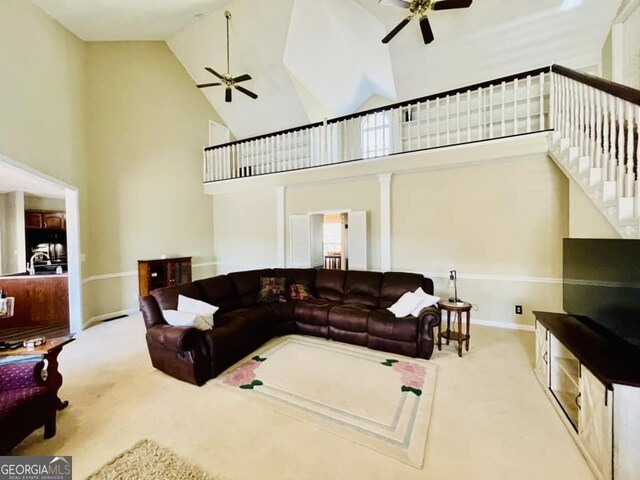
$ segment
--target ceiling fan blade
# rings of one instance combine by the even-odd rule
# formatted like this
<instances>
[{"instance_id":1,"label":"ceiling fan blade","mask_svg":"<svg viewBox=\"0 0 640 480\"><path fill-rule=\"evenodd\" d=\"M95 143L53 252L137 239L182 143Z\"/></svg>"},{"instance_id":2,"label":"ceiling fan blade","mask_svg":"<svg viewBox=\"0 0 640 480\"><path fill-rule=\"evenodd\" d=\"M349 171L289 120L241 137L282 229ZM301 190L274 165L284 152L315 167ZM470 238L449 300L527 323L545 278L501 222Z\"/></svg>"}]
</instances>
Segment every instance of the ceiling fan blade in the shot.
<instances>
[{"instance_id":1,"label":"ceiling fan blade","mask_svg":"<svg viewBox=\"0 0 640 480\"><path fill-rule=\"evenodd\" d=\"M431 43L434 39L434 35L431 28L429 20L425 15L420 20L420 26L424 43L427 44Z\"/></svg>"},{"instance_id":2,"label":"ceiling fan blade","mask_svg":"<svg viewBox=\"0 0 640 480\"><path fill-rule=\"evenodd\" d=\"M235 88L239 91L250 97L254 99L258 99L258 95L245 88L241 86L237 86L236 84Z\"/></svg>"},{"instance_id":3,"label":"ceiling fan blade","mask_svg":"<svg viewBox=\"0 0 640 480\"><path fill-rule=\"evenodd\" d=\"M216 72L216 71L209 67L205 67L205 70L222 80L224 80L224 77L220 74Z\"/></svg>"},{"instance_id":4,"label":"ceiling fan blade","mask_svg":"<svg viewBox=\"0 0 640 480\"><path fill-rule=\"evenodd\" d=\"M411 4L409 1L401 0L379 0L379 4L386 6L396 7L401 8L409 8Z\"/></svg>"},{"instance_id":5,"label":"ceiling fan blade","mask_svg":"<svg viewBox=\"0 0 640 480\"><path fill-rule=\"evenodd\" d=\"M383 38L382 43L385 44L389 43L410 21L413 17L407 17L401 21L388 35Z\"/></svg>"},{"instance_id":6,"label":"ceiling fan blade","mask_svg":"<svg viewBox=\"0 0 640 480\"><path fill-rule=\"evenodd\" d=\"M226 89L225 96L225 102L229 103L232 102L232 91L231 87L227 87Z\"/></svg>"},{"instance_id":7,"label":"ceiling fan blade","mask_svg":"<svg viewBox=\"0 0 640 480\"><path fill-rule=\"evenodd\" d=\"M216 83L212 83L200 84L197 85L197 88L205 88L214 86L218 86L222 85L221 83L217 82Z\"/></svg>"},{"instance_id":8,"label":"ceiling fan blade","mask_svg":"<svg viewBox=\"0 0 640 480\"><path fill-rule=\"evenodd\" d=\"M473 0L442 0L435 3L433 3L431 8L434 10L443 10L454 9L467 8L471 6Z\"/></svg>"},{"instance_id":9,"label":"ceiling fan blade","mask_svg":"<svg viewBox=\"0 0 640 480\"><path fill-rule=\"evenodd\" d=\"M246 74L242 75L241 75L233 79L234 83L238 83L250 80L253 78L250 75Z\"/></svg>"}]
</instances>

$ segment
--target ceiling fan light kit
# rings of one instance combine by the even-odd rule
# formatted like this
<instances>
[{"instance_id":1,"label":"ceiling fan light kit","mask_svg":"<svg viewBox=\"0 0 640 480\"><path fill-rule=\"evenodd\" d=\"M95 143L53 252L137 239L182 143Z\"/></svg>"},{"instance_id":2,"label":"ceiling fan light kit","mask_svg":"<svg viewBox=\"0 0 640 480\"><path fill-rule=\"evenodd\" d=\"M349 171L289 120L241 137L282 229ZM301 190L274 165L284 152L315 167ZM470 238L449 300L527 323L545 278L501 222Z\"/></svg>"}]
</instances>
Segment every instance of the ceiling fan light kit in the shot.
<instances>
[{"instance_id":1,"label":"ceiling fan light kit","mask_svg":"<svg viewBox=\"0 0 640 480\"><path fill-rule=\"evenodd\" d=\"M430 0L379 0L380 5L391 6L409 10L409 15L398 24L388 35L383 38L382 43L387 45L414 17L419 16L419 21L422 37L425 44L429 44L434 40L434 36L427 14L428 10L444 10L468 8L472 3L473 0L442 0L438 1Z\"/></svg>"},{"instance_id":2,"label":"ceiling fan light kit","mask_svg":"<svg viewBox=\"0 0 640 480\"><path fill-rule=\"evenodd\" d=\"M230 44L229 25L232 15L228 10L225 13L226 20L227 42L227 74L220 74L210 67L205 67L205 70L218 78L221 82L198 84L197 87L201 89L216 86L225 86L225 102L229 103L232 102L233 97L232 93L234 89L254 99L258 99L258 95L251 91L237 84L253 79L250 75L244 74L237 77L233 77L230 72Z\"/></svg>"}]
</instances>

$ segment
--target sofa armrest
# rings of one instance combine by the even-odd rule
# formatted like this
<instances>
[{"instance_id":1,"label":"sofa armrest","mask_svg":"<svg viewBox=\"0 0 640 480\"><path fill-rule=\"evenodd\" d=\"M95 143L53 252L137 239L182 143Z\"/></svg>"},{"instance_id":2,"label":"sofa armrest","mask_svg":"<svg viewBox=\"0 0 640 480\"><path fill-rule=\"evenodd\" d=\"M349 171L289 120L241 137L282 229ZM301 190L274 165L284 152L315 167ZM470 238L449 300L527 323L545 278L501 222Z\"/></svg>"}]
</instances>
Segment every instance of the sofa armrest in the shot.
<instances>
[{"instance_id":1,"label":"sofa armrest","mask_svg":"<svg viewBox=\"0 0 640 480\"><path fill-rule=\"evenodd\" d=\"M420 320L420 324L423 330L427 328L431 329L436 326L441 322L441 315L440 311L436 305L424 308L420 312L418 316Z\"/></svg>"},{"instance_id":2,"label":"sofa armrest","mask_svg":"<svg viewBox=\"0 0 640 480\"><path fill-rule=\"evenodd\" d=\"M155 325L147 329L147 335L150 340L164 346L168 349L177 352L190 350L198 348L200 344L200 333L196 328L190 327L179 327L167 325Z\"/></svg>"},{"instance_id":3,"label":"sofa armrest","mask_svg":"<svg viewBox=\"0 0 640 480\"><path fill-rule=\"evenodd\" d=\"M140 298L140 306L145 324L148 331L152 327L158 325L164 325L168 326L168 324L165 320L159 304L155 297L151 296L145 296Z\"/></svg>"},{"instance_id":4,"label":"sofa armrest","mask_svg":"<svg viewBox=\"0 0 640 480\"><path fill-rule=\"evenodd\" d=\"M437 306L432 306L422 309L418 316L420 329L419 333L418 356L422 358L429 359L433 353L434 345L434 340L433 329L441 323L441 313Z\"/></svg>"}]
</instances>

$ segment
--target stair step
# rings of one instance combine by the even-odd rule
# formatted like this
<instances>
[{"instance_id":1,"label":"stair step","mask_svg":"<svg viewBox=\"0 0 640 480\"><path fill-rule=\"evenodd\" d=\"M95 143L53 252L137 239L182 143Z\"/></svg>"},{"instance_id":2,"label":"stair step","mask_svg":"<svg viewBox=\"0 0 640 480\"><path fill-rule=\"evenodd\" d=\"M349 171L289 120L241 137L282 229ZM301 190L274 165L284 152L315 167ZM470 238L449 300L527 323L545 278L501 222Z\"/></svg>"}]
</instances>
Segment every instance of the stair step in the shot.
<instances>
[{"instance_id":1,"label":"stair step","mask_svg":"<svg viewBox=\"0 0 640 480\"><path fill-rule=\"evenodd\" d=\"M603 181L603 187L602 200L605 204L613 201L617 198L617 181Z\"/></svg>"},{"instance_id":2,"label":"stair step","mask_svg":"<svg viewBox=\"0 0 640 480\"><path fill-rule=\"evenodd\" d=\"M602 168L591 168L589 172L589 187L593 187L601 183L602 181Z\"/></svg>"},{"instance_id":3,"label":"stair step","mask_svg":"<svg viewBox=\"0 0 640 480\"><path fill-rule=\"evenodd\" d=\"M578 171L581 175L583 173L587 173L591 167L591 158L588 156L580 156L578 162Z\"/></svg>"},{"instance_id":4,"label":"stair step","mask_svg":"<svg viewBox=\"0 0 640 480\"><path fill-rule=\"evenodd\" d=\"M618 220L632 220L635 216L635 212L634 197L622 197L618 199Z\"/></svg>"}]
</instances>

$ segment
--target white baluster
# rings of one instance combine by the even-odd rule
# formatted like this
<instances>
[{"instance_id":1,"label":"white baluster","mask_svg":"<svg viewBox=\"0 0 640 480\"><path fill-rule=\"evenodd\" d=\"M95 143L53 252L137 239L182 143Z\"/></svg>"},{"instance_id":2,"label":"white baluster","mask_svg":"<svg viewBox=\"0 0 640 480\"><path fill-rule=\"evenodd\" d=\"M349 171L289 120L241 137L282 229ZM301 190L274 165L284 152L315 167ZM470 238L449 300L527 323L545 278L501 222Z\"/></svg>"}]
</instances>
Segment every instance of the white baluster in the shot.
<instances>
[{"instance_id":1,"label":"white baluster","mask_svg":"<svg viewBox=\"0 0 640 480\"><path fill-rule=\"evenodd\" d=\"M603 116L603 144L602 169L603 181L609 181L609 173L610 145L610 132L609 121L610 117L609 112L609 108L608 95L603 92L599 92L602 100Z\"/></svg>"},{"instance_id":2,"label":"white baluster","mask_svg":"<svg viewBox=\"0 0 640 480\"><path fill-rule=\"evenodd\" d=\"M518 85L519 81L516 77L516 79L514 79L514 103L513 101L514 107L514 135L518 135Z\"/></svg>"},{"instance_id":3,"label":"white baluster","mask_svg":"<svg viewBox=\"0 0 640 480\"><path fill-rule=\"evenodd\" d=\"M506 83L504 80L501 84L501 136L506 136L506 125L505 121L506 107Z\"/></svg>"},{"instance_id":4,"label":"white baluster","mask_svg":"<svg viewBox=\"0 0 640 480\"><path fill-rule=\"evenodd\" d=\"M451 131L450 122L450 98L448 94L445 98L446 106L446 121L445 125L446 131L446 144L449 145L451 144L450 137L450 129Z\"/></svg>"},{"instance_id":5,"label":"white baluster","mask_svg":"<svg viewBox=\"0 0 640 480\"><path fill-rule=\"evenodd\" d=\"M417 145L417 149L422 149L422 106L419 102L415 104L416 116L416 125Z\"/></svg>"},{"instance_id":6,"label":"white baluster","mask_svg":"<svg viewBox=\"0 0 640 480\"><path fill-rule=\"evenodd\" d=\"M458 91L456 94L456 143L460 143L461 142L460 133L460 94Z\"/></svg>"},{"instance_id":7,"label":"white baluster","mask_svg":"<svg viewBox=\"0 0 640 480\"><path fill-rule=\"evenodd\" d=\"M479 87L478 92L478 140L483 140L483 129L484 125L483 118L483 89Z\"/></svg>"},{"instance_id":8,"label":"white baluster","mask_svg":"<svg viewBox=\"0 0 640 480\"><path fill-rule=\"evenodd\" d=\"M472 102L471 94L471 90L467 90L466 94L467 114L467 142L471 142L471 100Z\"/></svg>"},{"instance_id":9,"label":"white baluster","mask_svg":"<svg viewBox=\"0 0 640 480\"><path fill-rule=\"evenodd\" d=\"M425 114L426 118L426 140L427 148L431 148L431 115L430 102L428 99L426 102L426 110Z\"/></svg>"},{"instance_id":10,"label":"white baluster","mask_svg":"<svg viewBox=\"0 0 640 480\"><path fill-rule=\"evenodd\" d=\"M439 96L436 100L436 146L440 146L440 99Z\"/></svg>"},{"instance_id":11,"label":"white baluster","mask_svg":"<svg viewBox=\"0 0 640 480\"><path fill-rule=\"evenodd\" d=\"M564 133L563 137L570 139L571 137L571 95L570 88L569 79L565 77L561 77L563 81L564 112L563 113Z\"/></svg>"},{"instance_id":12,"label":"white baluster","mask_svg":"<svg viewBox=\"0 0 640 480\"><path fill-rule=\"evenodd\" d=\"M618 159L617 155L616 144L616 99L613 95L609 95L610 123L610 145L609 168L609 180L613 181L616 180L616 175L615 173Z\"/></svg>"},{"instance_id":13,"label":"white baluster","mask_svg":"<svg viewBox=\"0 0 640 480\"><path fill-rule=\"evenodd\" d=\"M601 168L602 164L602 116L601 95L600 90L592 89L593 94L595 98L595 131L594 160L596 168Z\"/></svg>"},{"instance_id":14,"label":"white baluster","mask_svg":"<svg viewBox=\"0 0 640 480\"><path fill-rule=\"evenodd\" d=\"M490 85L489 88L489 138L492 139L494 138L493 111L493 85Z\"/></svg>"},{"instance_id":15,"label":"white baluster","mask_svg":"<svg viewBox=\"0 0 640 480\"><path fill-rule=\"evenodd\" d=\"M545 72L541 72L539 79L540 86L539 107L539 127L540 131L545 130L545 114L544 116L545 108L545 80L547 76ZM554 106L553 89L553 85L550 84L549 93L550 97L549 102L549 118L551 119Z\"/></svg>"},{"instance_id":16,"label":"white baluster","mask_svg":"<svg viewBox=\"0 0 640 480\"><path fill-rule=\"evenodd\" d=\"M618 119L617 131L618 133L618 174L617 179L618 197L622 197L624 194L625 160L625 143L624 120L625 111L623 99L617 99Z\"/></svg>"},{"instance_id":17,"label":"white baluster","mask_svg":"<svg viewBox=\"0 0 640 480\"><path fill-rule=\"evenodd\" d=\"M635 182L635 175L634 171L635 167L634 156L634 113L633 104L626 102L627 107L626 111L627 123L627 139L626 172L625 196L628 197L632 196Z\"/></svg>"},{"instance_id":18,"label":"white baluster","mask_svg":"<svg viewBox=\"0 0 640 480\"><path fill-rule=\"evenodd\" d=\"M529 133L531 132L531 110L530 106L531 102L531 77L529 74L526 78L526 132Z\"/></svg>"},{"instance_id":19,"label":"white baluster","mask_svg":"<svg viewBox=\"0 0 640 480\"><path fill-rule=\"evenodd\" d=\"M595 127L595 100L594 93L595 89L587 86L587 90L588 120L588 133L587 137L588 145L588 154L590 157L590 166L593 167L595 166L595 140L596 136Z\"/></svg>"}]
</instances>

